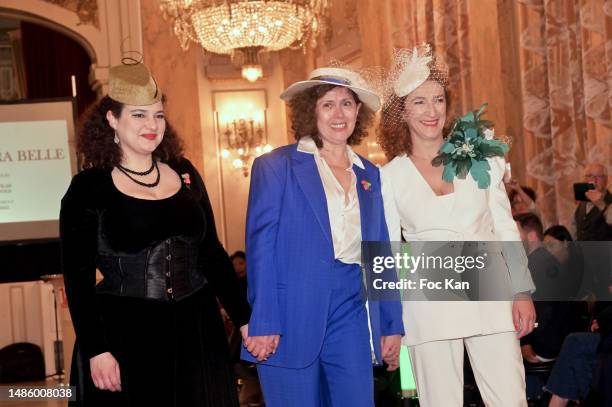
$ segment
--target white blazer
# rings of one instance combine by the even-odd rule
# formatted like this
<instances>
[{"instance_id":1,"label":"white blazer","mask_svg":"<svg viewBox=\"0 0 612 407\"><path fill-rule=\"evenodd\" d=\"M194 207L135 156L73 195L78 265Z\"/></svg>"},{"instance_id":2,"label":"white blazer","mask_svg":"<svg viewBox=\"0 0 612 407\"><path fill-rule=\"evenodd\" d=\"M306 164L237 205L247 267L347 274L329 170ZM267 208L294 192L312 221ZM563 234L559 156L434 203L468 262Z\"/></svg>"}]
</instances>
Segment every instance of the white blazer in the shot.
<instances>
[{"instance_id":1,"label":"white blazer","mask_svg":"<svg viewBox=\"0 0 612 407\"><path fill-rule=\"evenodd\" d=\"M382 188L387 223L391 241L400 241L402 236L407 241L496 241L505 242L520 241L520 235L511 214L510 206L503 182L505 163L502 158L489 158L491 185L488 189L480 189L469 174L465 180L454 179L454 197L440 197L436 195L409 158L405 154L397 157L381 168ZM510 301L403 301L403 315L406 332L404 344L413 345L436 340L452 339L503 332L514 331ZM498 280L508 285L507 292L533 292L535 288L527 264L527 257L521 244L502 245L496 260L504 263L500 270L507 270L507 276ZM454 199L449 203L440 203L446 199Z\"/></svg>"}]
</instances>

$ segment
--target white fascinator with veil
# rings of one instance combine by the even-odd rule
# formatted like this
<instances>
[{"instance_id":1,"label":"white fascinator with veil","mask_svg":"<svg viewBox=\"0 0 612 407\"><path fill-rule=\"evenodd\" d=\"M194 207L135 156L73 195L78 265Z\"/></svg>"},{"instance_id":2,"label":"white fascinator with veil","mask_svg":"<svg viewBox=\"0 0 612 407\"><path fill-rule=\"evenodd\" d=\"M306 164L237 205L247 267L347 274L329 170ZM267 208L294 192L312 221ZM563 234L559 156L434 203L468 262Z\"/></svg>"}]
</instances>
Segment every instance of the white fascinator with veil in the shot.
<instances>
[{"instance_id":1,"label":"white fascinator with veil","mask_svg":"<svg viewBox=\"0 0 612 407\"><path fill-rule=\"evenodd\" d=\"M441 57L433 53L429 43L411 48L394 49L393 58L390 70L382 84L384 99L383 109L386 113L382 118L384 126L399 126L403 121L403 99L428 80L435 81L445 88L448 84L449 70L447 65Z\"/></svg>"}]
</instances>

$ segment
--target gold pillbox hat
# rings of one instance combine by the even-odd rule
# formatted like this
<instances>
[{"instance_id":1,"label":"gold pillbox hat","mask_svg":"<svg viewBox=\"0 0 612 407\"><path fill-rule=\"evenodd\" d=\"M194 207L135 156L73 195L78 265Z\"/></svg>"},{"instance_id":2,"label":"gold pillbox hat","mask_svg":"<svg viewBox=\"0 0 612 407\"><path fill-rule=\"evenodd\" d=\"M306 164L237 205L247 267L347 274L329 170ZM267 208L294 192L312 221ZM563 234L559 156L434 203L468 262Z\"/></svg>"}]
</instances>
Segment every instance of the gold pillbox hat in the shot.
<instances>
[{"instance_id":1,"label":"gold pillbox hat","mask_svg":"<svg viewBox=\"0 0 612 407\"><path fill-rule=\"evenodd\" d=\"M137 63L124 64L116 66L110 68L109 77L109 91L108 96L114 100L129 105L144 106L153 104L161 100L162 94L148 68L141 62Z\"/></svg>"}]
</instances>

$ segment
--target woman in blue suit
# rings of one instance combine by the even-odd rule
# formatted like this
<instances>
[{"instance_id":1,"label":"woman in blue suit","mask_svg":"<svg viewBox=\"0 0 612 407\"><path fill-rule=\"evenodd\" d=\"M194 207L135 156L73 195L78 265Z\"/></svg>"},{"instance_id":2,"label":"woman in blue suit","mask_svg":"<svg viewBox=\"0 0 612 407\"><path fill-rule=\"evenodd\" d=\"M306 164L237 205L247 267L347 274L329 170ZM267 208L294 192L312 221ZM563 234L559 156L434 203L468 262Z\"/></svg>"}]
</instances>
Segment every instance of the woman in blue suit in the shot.
<instances>
[{"instance_id":1,"label":"woman in blue suit","mask_svg":"<svg viewBox=\"0 0 612 407\"><path fill-rule=\"evenodd\" d=\"M320 68L313 71L308 80L294 83L280 97L290 104L292 128L298 143L279 148L255 160L252 171L247 220L247 251L249 300L253 308L242 358L256 362L267 406L373 406L372 364L387 363L389 371L397 368L400 340L403 330L400 302L366 302L360 269L361 241L388 241L378 168L353 152L350 146L358 143L366 134L365 130L380 106L380 100L359 74L349 69Z\"/></svg>"}]
</instances>

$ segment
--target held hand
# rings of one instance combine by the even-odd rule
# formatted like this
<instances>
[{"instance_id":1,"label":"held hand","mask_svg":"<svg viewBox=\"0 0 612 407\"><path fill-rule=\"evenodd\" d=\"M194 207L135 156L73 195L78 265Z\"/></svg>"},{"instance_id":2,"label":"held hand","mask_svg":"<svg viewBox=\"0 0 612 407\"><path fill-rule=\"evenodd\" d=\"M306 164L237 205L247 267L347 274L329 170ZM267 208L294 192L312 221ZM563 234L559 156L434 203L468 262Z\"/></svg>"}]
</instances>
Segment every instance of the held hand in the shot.
<instances>
[{"instance_id":1,"label":"held hand","mask_svg":"<svg viewBox=\"0 0 612 407\"><path fill-rule=\"evenodd\" d=\"M248 324L245 324L239 328L242 338L246 345L247 340L249 339L248 332Z\"/></svg>"},{"instance_id":2,"label":"held hand","mask_svg":"<svg viewBox=\"0 0 612 407\"><path fill-rule=\"evenodd\" d=\"M515 329L517 332L517 338L519 339L533 331L536 317L535 309L532 301L529 295L518 294L513 301L512 310L513 321Z\"/></svg>"},{"instance_id":3,"label":"held hand","mask_svg":"<svg viewBox=\"0 0 612 407\"><path fill-rule=\"evenodd\" d=\"M252 341L251 337L249 337L248 332L248 324L246 324L240 327L240 329L241 335L244 342L244 346L248 349L249 346L251 345ZM279 342L279 338L272 342L272 346L270 348L270 352L273 353L275 352Z\"/></svg>"},{"instance_id":4,"label":"held hand","mask_svg":"<svg viewBox=\"0 0 612 407\"><path fill-rule=\"evenodd\" d=\"M387 371L393 371L397 369L399 365L399 356L401 344L401 335L393 335L389 336L381 336L381 351L383 360L388 366Z\"/></svg>"},{"instance_id":5,"label":"held hand","mask_svg":"<svg viewBox=\"0 0 612 407\"><path fill-rule=\"evenodd\" d=\"M102 390L117 391L121 391L121 381L119 364L110 352L106 352L90 358L90 367L92 379L96 387Z\"/></svg>"},{"instance_id":6,"label":"held hand","mask_svg":"<svg viewBox=\"0 0 612 407\"><path fill-rule=\"evenodd\" d=\"M604 197L601 191L596 190L592 189L594 190L589 190L585 192L585 194L586 198L590 201L596 206L601 208L601 207L605 206L603 198L605 198Z\"/></svg>"},{"instance_id":7,"label":"held hand","mask_svg":"<svg viewBox=\"0 0 612 407\"><path fill-rule=\"evenodd\" d=\"M280 335L251 336L248 336L248 328L246 325L247 337L244 342L244 345L251 354L260 362L266 360L270 355L275 353L279 343L280 339ZM244 333L242 327L240 332L243 332L243 339L244 337Z\"/></svg>"}]
</instances>

